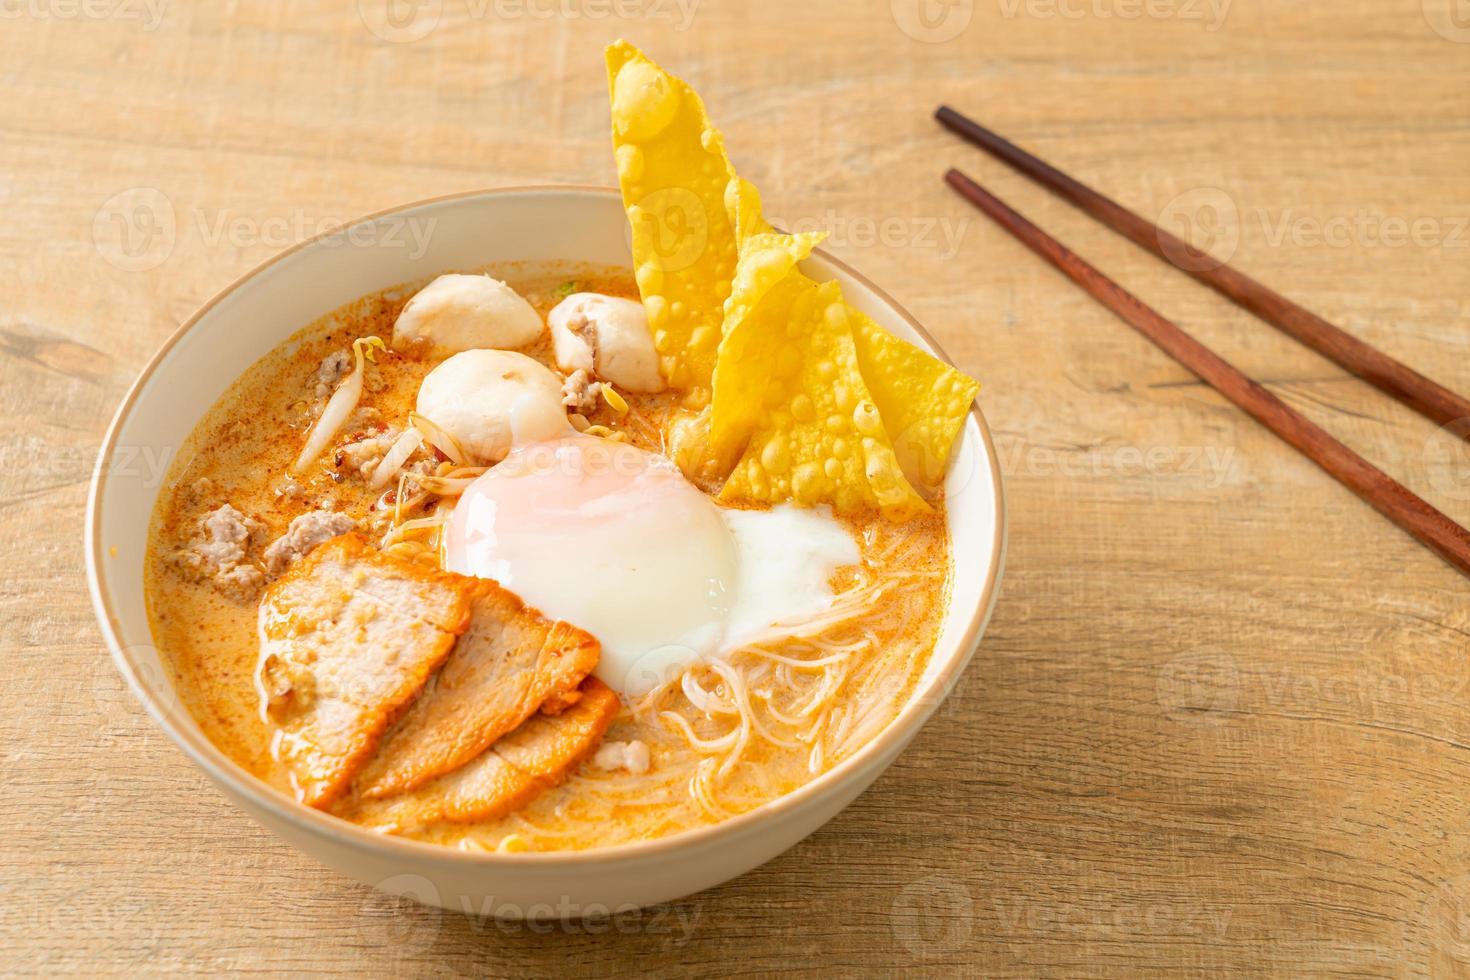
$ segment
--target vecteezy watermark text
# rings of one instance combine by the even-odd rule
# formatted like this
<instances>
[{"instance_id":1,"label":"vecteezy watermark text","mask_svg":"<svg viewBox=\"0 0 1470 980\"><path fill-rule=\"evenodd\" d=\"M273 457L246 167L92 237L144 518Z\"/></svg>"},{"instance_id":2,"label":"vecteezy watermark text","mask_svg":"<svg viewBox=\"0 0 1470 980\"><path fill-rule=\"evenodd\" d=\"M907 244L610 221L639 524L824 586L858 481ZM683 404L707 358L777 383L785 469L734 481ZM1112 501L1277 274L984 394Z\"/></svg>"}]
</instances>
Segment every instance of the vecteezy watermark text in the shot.
<instances>
[{"instance_id":1,"label":"vecteezy watermark text","mask_svg":"<svg viewBox=\"0 0 1470 980\"><path fill-rule=\"evenodd\" d=\"M1358 249L1371 250L1412 248L1454 251L1470 249L1470 214L1393 214L1362 207L1334 214L1308 213L1291 206L1276 211L1263 207L1242 209L1231 194L1219 186L1199 186L1173 197L1161 210L1156 224L1169 235L1161 237L1160 245L1171 262L1189 271L1207 271L1231 261L1246 231L1255 231L1270 247Z\"/></svg>"},{"instance_id":2,"label":"vecteezy watermark text","mask_svg":"<svg viewBox=\"0 0 1470 980\"><path fill-rule=\"evenodd\" d=\"M1233 0L996 0L1003 19L1012 20L1020 18L1067 21L1150 20L1201 24L1210 33L1220 30L1228 16ZM917 41L936 44L953 40L965 32L974 17L976 0L889 0L893 21L904 34Z\"/></svg>"},{"instance_id":3,"label":"vecteezy watermark text","mask_svg":"<svg viewBox=\"0 0 1470 980\"><path fill-rule=\"evenodd\" d=\"M1014 19L1021 16L1043 20L1056 19L1077 21L1085 19L1104 20L1169 20L1201 23L1207 32L1212 33L1222 28L1234 0L998 0L1003 18Z\"/></svg>"},{"instance_id":4,"label":"vecteezy watermark text","mask_svg":"<svg viewBox=\"0 0 1470 980\"><path fill-rule=\"evenodd\" d=\"M418 874L403 873L381 880L364 898L358 921L363 932L390 941L400 950L421 951L433 948L449 919L479 936L541 934L636 935L679 946L692 939L702 914L699 905L686 902L643 907L633 904L585 903L564 895L552 901L525 903L491 896L445 895L434 882Z\"/></svg>"},{"instance_id":5,"label":"vecteezy watermark text","mask_svg":"<svg viewBox=\"0 0 1470 980\"><path fill-rule=\"evenodd\" d=\"M65 21L89 20L136 21L146 33L156 30L166 13L169 0L0 0L0 21L27 19Z\"/></svg>"},{"instance_id":6,"label":"vecteezy watermark text","mask_svg":"<svg viewBox=\"0 0 1470 980\"><path fill-rule=\"evenodd\" d=\"M429 246L438 219L390 215L375 220L346 223L332 218L310 215L300 210L261 219L218 211L212 213L198 208L193 213L196 229L207 246L229 245L239 248L261 245L278 249L321 235L321 244L328 247L346 244L356 247L405 248L410 259L420 258Z\"/></svg>"},{"instance_id":7,"label":"vecteezy watermark text","mask_svg":"<svg viewBox=\"0 0 1470 980\"><path fill-rule=\"evenodd\" d=\"M867 248L877 245L889 248L931 250L937 253L939 258L948 259L956 255L969 226L969 219L931 216L873 218L864 216L848 217L829 209L820 215L796 216L774 216L769 219L772 225L793 234L816 232L827 232L823 246L839 248Z\"/></svg>"},{"instance_id":8,"label":"vecteezy watermark text","mask_svg":"<svg viewBox=\"0 0 1470 980\"><path fill-rule=\"evenodd\" d=\"M1236 449L1232 446L1113 446L1060 449L1031 443L1022 437L999 435L995 440L1002 474L1011 479L1018 476L1085 478L1117 478L1178 476L1204 479L1207 489L1217 489L1225 484L1237 463Z\"/></svg>"},{"instance_id":9,"label":"vecteezy watermark text","mask_svg":"<svg viewBox=\"0 0 1470 980\"><path fill-rule=\"evenodd\" d=\"M1090 905L1079 902L1031 900L977 902L966 881L942 875L930 875L905 885L894 898L889 921L895 940L920 961L952 958L967 948L977 930L993 937L1060 936L1119 940L1146 937L1207 938L1219 941L1227 936L1234 911L1233 906L1202 902L1152 901L1145 902L1115 901Z\"/></svg>"},{"instance_id":10,"label":"vecteezy watermark text","mask_svg":"<svg viewBox=\"0 0 1470 980\"><path fill-rule=\"evenodd\" d=\"M1470 669L1391 671L1361 664L1332 672L1310 671L1291 664L1247 664L1225 650L1193 649L1176 654L1160 665L1156 686L1157 701L1164 714L1174 721L1194 725L1217 726L1235 717L1244 709L1278 712L1333 709L1376 721L1392 721L1403 718L1405 713L1433 705L1455 706L1463 703L1470 688Z\"/></svg>"},{"instance_id":11,"label":"vecteezy watermark text","mask_svg":"<svg viewBox=\"0 0 1470 980\"><path fill-rule=\"evenodd\" d=\"M1289 207L1274 216L1264 208L1254 211L1268 243L1275 248L1288 243L1299 247L1362 248L1402 248L1406 247L1460 249L1470 248L1470 216L1437 216L1423 215L1415 217L1387 215L1361 208L1350 215L1339 215L1326 218L1302 214Z\"/></svg>"},{"instance_id":12,"label":"vecteezy watermark text","mask_svg":"<svg viewBox=\"0 0 1470 980\"><path fill-rule=\"evenodd\" d=\"M427 252L439 220L434 217L392 215L362 220L343 219L299 209L262 218L223 210L177 208L170 197L158 188L134 187L113 195L100 206L93 219L93 246L108 263L127 272L144 272L158 267L169 259L181 235L192 229L208 248L225 246L242 249L262 246L278 250L315 238L322 247L388 248L405 250L410 259L418 259Z\"/></svg>"},{"instance_id":13,"label":"vecteezy watermark text","mask_svg":"<svg viewBox=\"0 0 1470 980\"><path fill-rule=\"evenodd\" d=\"M359 18L371 34L388 43L413 43L428 38L446 18L453 21L578 20L600 21L617 20L672 24L675 31L686 31L692 24L701 0L357 0Z\"/></svg>"}]
</instances>

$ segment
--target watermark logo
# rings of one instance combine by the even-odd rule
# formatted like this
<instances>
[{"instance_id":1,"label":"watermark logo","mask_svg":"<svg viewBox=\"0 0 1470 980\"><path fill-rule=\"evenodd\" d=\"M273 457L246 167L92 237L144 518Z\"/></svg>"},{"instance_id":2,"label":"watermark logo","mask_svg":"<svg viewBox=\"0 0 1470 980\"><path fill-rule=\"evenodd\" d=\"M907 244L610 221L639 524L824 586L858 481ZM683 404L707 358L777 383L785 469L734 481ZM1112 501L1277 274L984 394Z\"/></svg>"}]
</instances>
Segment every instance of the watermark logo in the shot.
<instances>
[{"instance_id":1,"label":"watermark logo","mask_svg":"<svg viewBox=\"0 0 1470 980\"><path fill-rule=\"evenodd\" d=\"M1176 721L1190 724L1211 726L1223 723L1240 702L1241 680L1236 661L1230 655L1201 651L1192 651L1174 657L1164 664L1157 681L1157 700L1167 716Z\"/></svg>"},{"instance_id":2,"label":"watermark logo","mask_svg":"<svg viewBox=\"0 0 1470 980\"><path fill-rule=\"evenodd\" d=\"M443 0L357 0L359 19L371 34L388 43L407 44L422 40L436 29L443 15Z\"/></svg>"},{"instance_id":3,"label":"watermark logo","mask_svg":"<svg viewBox=\"0 0 1470 980\"><path fill-rule=\"evenodd\" d=\"M895 453L907 478L918 487L936 487L944 485L948 499L955 500L968 490L977 475L979 463L974 453L961 453L958 440L951 448L935 443L929 422L919 422L906 427L892 436ZM951 450L948 455L943 455L947 448Z\"/></svg>"},{"instance_id":4,"label":"watermark logo","mask_svg":"<svg viewBox=\"0 0 1470 980\"><path fill-rule=\"evenodd\" d=\"M109 656L100 655L90 669L89 693L92 704L102 722L98 730L99 738L105 742L148 726L146 714L134 696L118 667ZM177 689L160 653L154 646L147 644L125 646L123 658L135 672L138 684L146 691L157 708L166 714L173 714L182 707Z\"/></svg>"},{"instance_id":5,"label":"watermark logo","mask_svg":"<svg viewBox=\"0 0 1470 980\"><path fill-rule=\"evenodd\" d=\"M1462 418L1436 429L1427 437L1423 446L1422 455L1430 484L1438 494L1453 500L1470 500L1470 441L1470 418Z\"/></svg>"},{"instance_id":6,"label":"watermark logo","mask_svg":"<svg viewBox=\"0 0 1470 980\"><path fill-rule=\"evenodd\" d=\"M172 201L160 190L148 186L124 190L110 198L95 213L93 224L93 242L98 253L113 266L128 272L145 272L162 265L171 255L177 239L177 219Z\"/></svg>"},{"instance_id":7,"label":"watermark logo","mask_svg":"<svg viewBox=\"0 0 1470 980\"><path fill-rule=\"evenodd\" d=\"M398 956L411 956L428 952L438 940L445 919L439 888L425 876L403 872L383 880L367 893L358 912L360 930L375 941L390 946Z\"/></svg>"},{"instance_id":8,"label":"watermark logo","mask_svg":"<svg viewBox=\"0 0 1470 980\"><path fill-rule=\"evenodd\" d=\"M929 959L952 955L965 947L971 938L974 926L974 906L971 893L965 883L940 875L932 875L911 883L902 889L892 902L890 922L893 936L911 955L923 959Z\"/></svg>"},{"instance_id":9,"label":"watermark logo","mask_svg":"<svg viewBox=\"0 0 1470 980\"><path fill-rule=\"evenodd\" d=\"M913 39L925 43L942 43L958 37L970 24L974 13L974 0L890 0L890 10L895 23L904 34Z\"/></svg>"},{"instance_id":10,"label":"watermark logo","mask_svg":"<svg viewBox=\"0 0 1470 980\"><path fill-rule=\"evenodd\" d=\"M1210 271L1224 265L1233 257L1240 241L1240 220L1239 211L1232 197L1222 189L1215 187L1200 187L1181 193L1164 206L1156 225L1168 234L1159 236L1159 244L1166 258L1177 267L1188 272Z\"/></svg>"},{"instance_id":11,"label":"watermark logo","mask_svg":"<svg viewBox=\"0 0 1470 980\"><path fill-rule=\"evenodd\" d=\"M636 698L677 681L684 676L686 668L701 661L701 653L688 645L675 643L660 646L641 654L628 666L619 689L631 697Z\"/></svg>"},{"instance_id":12,"label":"watermark logo","mask_svg":"<svg viewBox=\"0 0 1470 980\"><path fill-rule=\"evenodd\" d=\"M103 739L107 739L130 730L141 714L138 704L127 687L126 683L114 665L106 659L100 659L90 670L90 691L92 703L102 721L99 732Z\"/></svg>"},{"instance_id":13,"label":"watermark logo","mask_svg":"<svg viewBox=\"0 0 1470 980\"><path fill-rule=\"evenodd\" d=\"M1470 43L1470 0L1421 0L1424 18L1434 32L1447 40L1457 43Z\"/></svg>"},{"instance_id":14,"label":"watermark logo","mask_svg":"<svg viewBox=\"0 0 1470 980\"><path fill-rule=\"evenodd\" d=\"M1439 884L1426 902L1422 914L1425 944L1437 961L1430 965L1446 967L1445 972L1434 971L1434 975L1462 975L1466 965L1470 965L1470 874L1463 874Z\"/></svg>"},{"instance_id":15,"label":"watermark logo","mask_svg":"<svg viewBox=\"0 0 1470 980\"><path fill-rule=\"evenodd\" d=\"M708 220L703 203L695 193L683 187L668 187L653 192L640 199L628 215L633 234L648 245L653 255L657 257L657 267L666 272L678 272L695 264L706 253L709 237Z\"/></svg>"}]
</instances>

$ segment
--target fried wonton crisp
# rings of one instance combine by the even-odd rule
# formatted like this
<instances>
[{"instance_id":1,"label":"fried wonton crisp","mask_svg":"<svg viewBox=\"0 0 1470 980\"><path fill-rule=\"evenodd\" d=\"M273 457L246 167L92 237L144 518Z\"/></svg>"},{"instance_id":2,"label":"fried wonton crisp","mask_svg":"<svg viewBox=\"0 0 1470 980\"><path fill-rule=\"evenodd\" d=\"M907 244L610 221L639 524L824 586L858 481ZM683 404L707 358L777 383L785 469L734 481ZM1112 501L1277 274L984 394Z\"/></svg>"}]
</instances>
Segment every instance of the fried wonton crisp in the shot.
<instances>
[{"instance_id":1,"label":"fried wonton crisp","mask_svg":"<svg viewBox=\"0 0 1470 980\"><path fill-rule=\"evenodd\" d=\"M888 333L855 307L847 303L861 374L871 393L906 478L913 486L930 492L939 486L947 469L949 452L978 389L977 383L949 365ZM793 236L772 233L763 216L759 193L749 181L733 176L726 190L726 206L736 230L740 256L730 299L725 302L725 332L717 365L710 439L713 454L725 474L748 431L741 395L728 381L721 390L720 377L738 373L732 362L741 356L742 344L729 340L742 320L782 277L810 284L810 280L794 269L825 236L808 234Z\"/></svg>"},{"instance_id":2,"label":"fried wonton crisp","mask_svg":"<svg viewBox=\"0 0 1470 980\"><path fill-rule=\"evenodd\" d=\"M751 182L738 176L732 176L725 190L725 206L739 246L743 249L746 241L754 235L772 232L772 228L764 219L759 192Z\"/></svg>"},{"instance_id":3,"label":"fried wonton crisp","mask_svg":"<svg viewBox=\"0 0 1470 980\"><path fill-rule=\"evenodd\" d=\"M796 268L824 236L778 234L764 218L759 190L735 173L696 93L621 40L607 49L616 160L624 204L630 221L635 274L665 378L673 388L686 390L685 410L668 421L669 453L687 477L707 485L726 478L721 500L749 502L833 503L843 513L874 505L892 519L903 520L930 510L923 497L935 497L978 384L954 368L888 333L843 299L836 282L818 285Z\"/></svg>"},{"instance_id":4,"label":"fried wonton crisp","mask_svg":"<svg viewBox=\"0 0 1470 980\"><path fill-rule=\"evenodd\" d=\"M765 233L750 236L743 242L730 296L725 305L725 329L714 374L709 437L710 450L722 476L727 474L759 420L763 407L758 391L749 387L751 360L767 351L769 336L761 327L787 314L800 290L813 285L810 280L796 272L795 268L825 236L819 233L796 235ZM769 308L760 320L753 320L753 315L769 298ZM798 355L793 347L785 355L788 360Z\"/></svg>"},{"instance_id":5,"label":"fried wonton crisp","mask_svg":"<svg viewBox=\"0 0 1470 980\"><path fill-rule=\"evenodd\" d=\"M849 305L847 309L853 329L859 368L873 398L904 474L916 487L934 489L941 484L947 470L950 452L979 389L979 383L942 361L888 333L862 313Z\"/></svg>"},{"instance_id":6,"label":"fried wonton crisp","mask_svg":"<svg viewBox=\"0 0 1470 980\"><path fill-rule=\"evenodd\" d=\"M699 96L685 83L666 72L630 44L620 40L607 48L614 150L620 188L630 225L635 276L666 382L675 389L708 388L721 335L723 306L736 263L735 232L725 206L725 193L731 174L720 133L711 125Z\"/></svg>"},{"instance_id":7,"label":"fried wonton crisp","mask_svg":"<svg viewBox=\"0 0 1470 980\"><path fill-rule=\"evenodd\" d=\"M928 512L930 508L905 480L859 369L849 318L836 282L814 285L800 276L791 276L776 284L740 328L747 334L733 381L759 407L751 435L719 495L722 502L768 504L791 500L806 507L828 502L841 514L875 507L892 520L907 520Z\"/></svg>"},{"instance_id":8,"label":"fried wonton crisp","mask_svg":"<svg viewBox=\"0 0 1470 980\"><path fill-rule=\"evenodd\" d=\"M871 395L905 478L915 487L932 490L940 484L947 469L949 452L978 389L977 383L945 363L889 334L856 308L844 303L854 340L860 374ZM743 446L762 406L742 387L749 375L743 366L751 333L741 328L763 302L790 307L795 291L815 284L795 268L824 237L819 234L788 235L768 233L752 235L742 242L732 294L725 307L725 331L716 365L709 440L712 454L724 475Z\"/></svg>"}]
</instances>

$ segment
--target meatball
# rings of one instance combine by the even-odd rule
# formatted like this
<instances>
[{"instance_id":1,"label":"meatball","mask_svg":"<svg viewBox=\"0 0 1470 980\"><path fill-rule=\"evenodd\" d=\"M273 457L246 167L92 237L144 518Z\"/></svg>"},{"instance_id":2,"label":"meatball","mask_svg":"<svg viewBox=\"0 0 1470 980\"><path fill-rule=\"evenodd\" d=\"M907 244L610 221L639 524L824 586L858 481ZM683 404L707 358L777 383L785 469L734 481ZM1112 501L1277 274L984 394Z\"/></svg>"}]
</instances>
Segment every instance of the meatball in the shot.
<instances>
[{"instance_id":1,"label":"meatball","mask_svg":"<svg viewBox=\"0 0 1470 980\"><path fill-rule=\"evenodd\" d=\"M655 393L665 386L659 370L659 358L649 331L646 314L642 305L636 301L593 293L574 293L553 308L548 317L558 368L569 374L579 369L629 391Z\"/></svg>"},{"instance_id":2,"label":"meatball","mask_svg":"<svg viewBox=\"0 0 1470 980\"><path fill-rule=\"evenodd\" d=\"M308 553L319 544L356 528L356 522L347 515L327 510L316 510L298 516L292 520L286 532L265 550L263 557L266 575L272 579L279 577L296 559Z\"/></svg>"},{"instance_id":3,"label":"meatball","mask_svg":"<svg viewBox=\"0 0 1470 980\"><path fill-rule=\"evenodd\" d=\"M393 345L400 349L421 340L450 351L465 351L478 348L501 349L521 348L533 342L542 334L544 327L540 317L528 302L505 283L485 275L448 274L438 277L409 300L394 325Z\"/></svg>"},{"instance_id":4,"label":"meatball","mask_svg":"<svg viewBox=\"0 0 1470 980\"><path fill-rule=\"evenodd\" d=\"M454 355L433 369L424 379L417 397L417 411L450 434L464 451L483 463L497 462L509 452L513 441L532 441L560 436L569 428L564 407L562 383L548 368L524 354L495 350L469 350Z\"/></svg>"}]
</instances>

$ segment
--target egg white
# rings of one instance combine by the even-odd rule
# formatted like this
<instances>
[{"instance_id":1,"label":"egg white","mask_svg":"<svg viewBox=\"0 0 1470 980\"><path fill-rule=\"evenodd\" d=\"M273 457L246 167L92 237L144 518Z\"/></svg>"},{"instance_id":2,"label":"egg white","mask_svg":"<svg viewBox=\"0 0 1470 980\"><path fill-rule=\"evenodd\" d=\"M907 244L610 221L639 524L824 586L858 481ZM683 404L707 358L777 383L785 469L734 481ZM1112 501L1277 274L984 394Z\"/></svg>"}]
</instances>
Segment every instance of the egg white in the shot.
<instances>
[{"instance_id":1,"label":"egg white","mask_svg":"<svg viewBox=\"0 0 1470 980\"><path fill-rule=\"evenodd\" d=\"M476 480L460 497L447 528L446 567L455 572L495 579L546 614L584 628L603 644L597 676L628 699L640 696L709 657L721 657L756 638L793 627L824 612L834 600L830 582L837 568L860 561L857 541L826 509L802 509L785 504L766 511L725 510L687 481L665 457L622 444L580 435L517 447L506 460Z\"/></svg>"}]
</instances>

